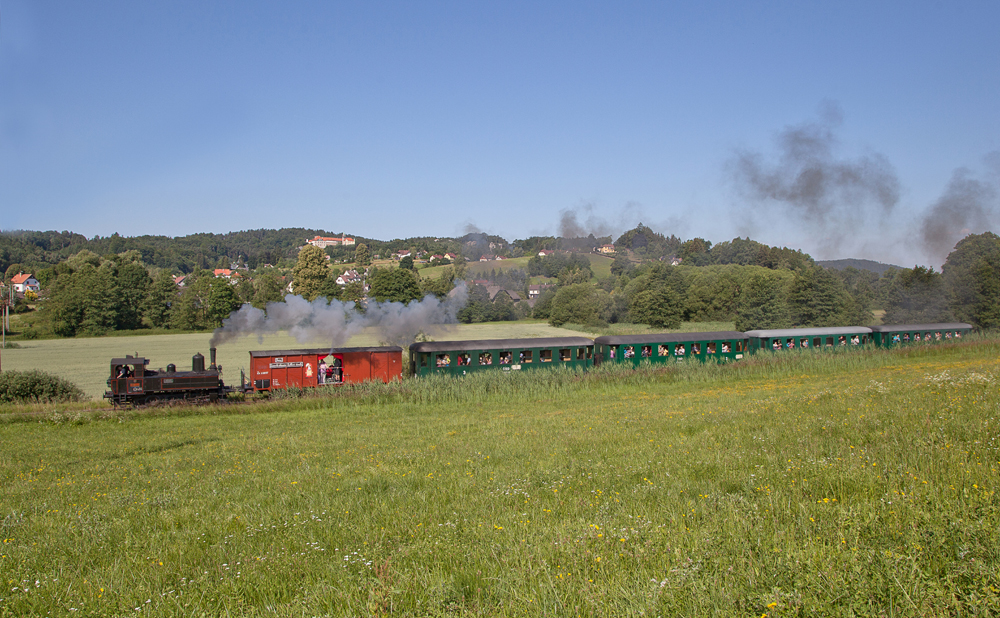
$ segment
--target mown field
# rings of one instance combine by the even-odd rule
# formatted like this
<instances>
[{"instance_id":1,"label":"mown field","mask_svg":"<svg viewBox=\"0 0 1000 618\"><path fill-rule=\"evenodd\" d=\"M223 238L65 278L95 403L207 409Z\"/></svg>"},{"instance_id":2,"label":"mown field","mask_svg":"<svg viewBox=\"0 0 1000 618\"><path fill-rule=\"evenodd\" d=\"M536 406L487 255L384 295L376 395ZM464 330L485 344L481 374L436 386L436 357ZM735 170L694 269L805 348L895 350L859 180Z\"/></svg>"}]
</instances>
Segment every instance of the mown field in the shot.
<instances>
[{"instance_id":1,"label":"mown field","mask_svg":"<svg viewBox=\"0 0 1000 618\"><path fill-rule=\"evenodd\" d=\"M202 353L208 363L211 332L182 334L110 336L106 337L42 340L19 342L19 348L0 350L0 369L21 371L38 369L57 374L75 383L92 398L101 399L110 373L110 359L128 354L143 356L151 360L150 368L162 368L172 362L181 370L190 370L192 355ZM552 327L544 322L516 322L442 326L431 332L432 339L441 340L568 336L581 335L578 331ZM224 380L229 384L239 384L240 369L249 367L249 350L267 350L320 348L329 343L314 341L302 343L284 333L259 338L253 337L241 338L219 346L217 362L223 366ZM375 330L368 330L348 341L348 346L362 346L381 345Z\"/></svg>"},{"instance_id":2,"label":"mown field","mask_svg":"<svg viewBox=\"0 0 1000 618\"><path fill-rule=\"evenodd\" d=\"M344 390L332 396L202 408L160 408L135 412L53 412L28 422L0 414L0 615L193 616L431 615L482 616L600 615L853 616L996 615L1000 610L1000 512L998 506L1000 401L996 372L1000 341L969 339L960 343L892 351L852 350L764 355L742 364L659 370L491 374Z\"/></svg>"}]
</instances>

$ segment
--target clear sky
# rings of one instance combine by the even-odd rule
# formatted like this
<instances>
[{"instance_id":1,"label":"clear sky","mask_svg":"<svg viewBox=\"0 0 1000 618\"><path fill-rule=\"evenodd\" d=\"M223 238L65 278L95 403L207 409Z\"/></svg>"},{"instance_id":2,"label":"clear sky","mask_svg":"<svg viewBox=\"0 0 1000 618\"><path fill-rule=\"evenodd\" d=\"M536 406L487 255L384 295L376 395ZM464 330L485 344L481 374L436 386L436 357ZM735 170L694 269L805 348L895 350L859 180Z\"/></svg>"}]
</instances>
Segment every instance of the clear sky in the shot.
<instances>
[{"instance_id":1,"label":"clear sky","mask_svg":"<svg viewBox=\"0 0 1000 618\"><path fill-rule=\"evenodd\" d=\"M181 234L301 226L382 239L423 235L455 236L475 228L511 239L570 231L618 233L640 221L662 233L720 241L740 235L808 251L817 258L864 257L905 264L938 264L961 234L999 228L996 221L1000 153L1000 2L450 2L50 1L0 0L0 229L66 229L89 235Z\"/></svg>"}]
</instances>

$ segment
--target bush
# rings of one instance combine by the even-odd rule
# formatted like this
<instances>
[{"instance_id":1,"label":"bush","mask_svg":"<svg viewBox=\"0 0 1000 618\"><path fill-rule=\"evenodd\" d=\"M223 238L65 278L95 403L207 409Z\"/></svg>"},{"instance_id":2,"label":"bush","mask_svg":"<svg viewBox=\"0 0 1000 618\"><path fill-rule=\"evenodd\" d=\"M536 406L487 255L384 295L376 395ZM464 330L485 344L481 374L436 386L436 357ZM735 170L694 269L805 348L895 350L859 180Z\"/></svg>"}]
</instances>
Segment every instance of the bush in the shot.
<instances>
[{"instance_id":1,"label":"bush","mask_svg":"<svg viewBox=\"0 0 1000 618\"><path fill-rule=\"evenodd\" d=\"M85 396L82 390L74 384L60 377L36 370L22 372L12 371L0 373L0 403L64 402L84 400Z\"/></svg>"}]
</instances>

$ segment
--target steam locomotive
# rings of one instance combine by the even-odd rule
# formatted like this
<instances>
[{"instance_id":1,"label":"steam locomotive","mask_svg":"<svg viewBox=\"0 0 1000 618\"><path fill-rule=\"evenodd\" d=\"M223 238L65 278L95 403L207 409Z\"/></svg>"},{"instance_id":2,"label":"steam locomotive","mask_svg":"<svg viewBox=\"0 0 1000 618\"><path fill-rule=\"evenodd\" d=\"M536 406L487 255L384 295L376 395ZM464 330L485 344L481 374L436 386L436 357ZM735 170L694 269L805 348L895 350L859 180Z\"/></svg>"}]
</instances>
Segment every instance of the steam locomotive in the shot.
<instances>
[{"instance_id":1,"label":"steam locomotive","mask_svg":"<svg viewBox=\"0 0 1000 618\"><path fill-rule=\"evenodd\" d=\"M863 327L858 326L688 333L659 333L642 335L556 338L420 342L409 345L409 376L418 377L435 374L464 375L479 371L524 371L563 365L584 370L605 363L652 364L737 361L751 354L797 350L822 350L874 345L882 347L926 344L959 340L973 330L965 322ZM232 392L266 392L290 388L326 388L374 380L385 382L402 379L402 348L395 346L381 347L331 348L250 352L250 377L242 373L238 388L224 385L221 366L216 365L216 348L210 348L211 360L207 370L200 352L192 358L192 370L179 372L171 363L164 372L147 369L148 359L136 356L112 359L106 398L117 404L142 404L173 399L216 401Z\"/></svg>"}]
</instances>

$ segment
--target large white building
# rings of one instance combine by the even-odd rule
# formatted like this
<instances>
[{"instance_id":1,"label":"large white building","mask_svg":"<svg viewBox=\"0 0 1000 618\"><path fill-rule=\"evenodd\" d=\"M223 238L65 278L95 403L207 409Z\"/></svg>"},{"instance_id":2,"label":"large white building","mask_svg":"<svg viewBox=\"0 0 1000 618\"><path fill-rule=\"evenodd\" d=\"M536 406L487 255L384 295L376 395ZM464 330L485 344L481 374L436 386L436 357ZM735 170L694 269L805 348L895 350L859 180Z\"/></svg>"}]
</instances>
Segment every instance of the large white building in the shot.
<instances>
[{"instance_id":1,"label":"large white building","mask_svg":"<svg viewBox=\"0 0 1000 618\"><path fill-rule=\"evenodd\" d=\"M326 237L316 236L306 242L320 248L325 248L328 246L351 246L355 245L355 239L350 237Z\"/></svg>"}]
</instances>

